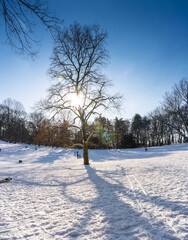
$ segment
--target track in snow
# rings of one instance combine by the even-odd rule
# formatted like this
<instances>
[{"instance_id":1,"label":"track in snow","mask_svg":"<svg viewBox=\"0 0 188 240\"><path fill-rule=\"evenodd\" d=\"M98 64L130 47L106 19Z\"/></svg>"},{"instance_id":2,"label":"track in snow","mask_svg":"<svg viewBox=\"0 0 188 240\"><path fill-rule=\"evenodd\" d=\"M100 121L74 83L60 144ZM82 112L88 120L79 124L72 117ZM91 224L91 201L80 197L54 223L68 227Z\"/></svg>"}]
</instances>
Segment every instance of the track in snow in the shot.
<instances>
[{"instance_id":1,"label":"track in snow","mask_svg":"<svg viewBox=\"0 0 188 240\"><path fill-rule=\"evenodd\" d=\"M164 227L163 224L166 217L163 213L161 209L154 203L150 197L146 192L146 191L140 182L136 177L135 175L126 175L127 178L131 188L135 197L135 200L138 206L139 206L139 210L146 219L148 219L149 224L153 227L154 225L158 225L159 228L161 224L162 229ZM165 225L168 225L172 231L171 234L177 234L177 233L176 229L172 226L171 221L165 221ZM153 212L156 212L158 217L154 216ZM165 232L165 230L161 229L164 234L166 235ZM160 221L163 219L163 222Z\"/></svg>"}]
</instances>

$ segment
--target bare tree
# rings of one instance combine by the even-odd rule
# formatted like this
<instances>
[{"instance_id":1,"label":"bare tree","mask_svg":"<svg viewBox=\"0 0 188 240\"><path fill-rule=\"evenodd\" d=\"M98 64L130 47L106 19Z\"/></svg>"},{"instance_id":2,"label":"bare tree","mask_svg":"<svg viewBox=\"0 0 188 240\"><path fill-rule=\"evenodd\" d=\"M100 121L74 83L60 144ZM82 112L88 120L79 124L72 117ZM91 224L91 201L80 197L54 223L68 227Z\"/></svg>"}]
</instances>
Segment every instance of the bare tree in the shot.
<instances>
[{"instance_id":1,"label":"bare tree","mask_svg":"<svg viewBox=\"0 0 188 240\"><path fill-rule=\"evenodd\" d=\"M107 36L106 32L101 31L98 25L82 26L77 23L75 23L61 32L60 31L55 41L56 46L53 52L52 61L50 69L50 75L54 78L59 77L49 90L49 94L48 98L44 104L46 109L51 111L54 117L59 113L66 112L72 117L71 126L81 130L83 144L75 144L74 147L82 147L83 149L84 164L89 164L88 151L88 143L94 132L88 132L88 122L91 117L97 114L99 114L102 109L107 109L111 107L119 107L121 96L118 94L110 95L108 92L108 88L111 84L102 73L102 67L107 63L108 57L108 53L105 45Z\"/></svg>"},{"instance_id":2,"label":"bare tree","mask_svg":"<svg viewBox=\"0 0 188 240\"><path fill-rule=\"evenodd\" d=\"M39 127L42 121L46 119L45 118L43 114L41 113L43 112L39 112L35 111L35 112L30 113L29 118L29 122L28 124L31 135L33 136L37 135L39 131Z\"/></svg>"},{"instance_id":3,"label":"bare tree","mask_svg":"<svg viewBox=\"0 0 188 240\"><path fill-rule=\"evenodd\" d=\"M1 134L0 137L5 140L14 141L22 141L26 140L29 135L29 134L26 128L27 123L26 119L27 115L22 104L19 102L15 100L9 98L5 100L4 101L0 106L1 125L2 129L0 130Z\"/></svg>"},{"instance_id":4,"label":"bare tree","mask_svg":"<svg viewBox=\"0 0 188 240\"><path fill-rule=\"evenodd\" d=\"M171 119L171 122L167 121L167 125L168 124L175 129L177 133L182 135L183 137L187 139L188 135L188 80L184 78L177 84L176 84L171 92L165 94L163 106L166 113Z\"/></svg>"},{"instance_id":5,"label":"bare tree","mask_svg":"<svg viewBox=\"0 0 188 240\"><path fill-rule=\"evenodd\" d=\"M54 16L56 15L50 13L48 6L46 1L40 0L0 0L0 12L1 26L4 26L4 30L8 40L11 46L12 46L20 52L28 54L33 56L35 52L33 48L33 43L37 42L35 38L33 38L34 28L38 22L42 22L50 32L53 36L55 31L57 30L57 25L63 22Z\"/></svg>"}]
</instances>

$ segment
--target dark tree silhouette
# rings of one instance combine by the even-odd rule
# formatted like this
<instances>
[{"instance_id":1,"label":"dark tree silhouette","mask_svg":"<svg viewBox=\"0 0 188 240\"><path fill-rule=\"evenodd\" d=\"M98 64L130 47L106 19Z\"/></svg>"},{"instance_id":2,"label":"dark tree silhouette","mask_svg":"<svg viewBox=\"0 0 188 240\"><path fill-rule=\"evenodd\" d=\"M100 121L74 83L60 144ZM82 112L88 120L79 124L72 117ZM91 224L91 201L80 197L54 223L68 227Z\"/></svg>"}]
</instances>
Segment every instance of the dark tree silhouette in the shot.
<instances>
[{"instance_id":1,"label":"dark tree silhouette","mask_svg":"<svg viewBox=\"0 0 188 240\"><path fill-rule=\"evenodd\" d=\"M19 52L28 54L32 56L36 53L33 48L33 44L37 42L35 37L33 38L34 29L37 23L42 22L54 37L54 31L57 31L57 25L63 22L58 19L55 15L50 12L46 1L40 0L0 0L0 22L1 30L4 26L4 31L8 40L9 44L15 48Z\"/></svg>"},{"instance_id":2,"label":"dark tree silhouette","mask_svg":"<svg viewBox=\"0 0 188 240\"><path fill-rule=\"evenodd\" d=\"M184 78L185 79L180 80L178 84L175 84L172 91L165 94L163 105L164 110L166 115L169 118L166 118L166 124L173 128L178 134L182 135L187 141L188 137L188 80ZM171 121L167 121L170 117Z\"/></svg>"},{"instance_id":3,"label":"dark tree silhouette","mask_svg":"<svg viewBox=\"0 0 188 240\"><path fill-rule=\"evenodd\" d=\"M72 121L71 126L73 126L80 130L82 134L82 144L76 145L75 146L79 146L83 148L84 164L89 164L88 151L88 143L94 132L90 134L88 131L88 122L91 117L97 114L99 115L100 111L111 107L119 108L119 101L122 97L117 94L112 95L108 93L108 87L110 86L110 82L102 73L102 68L108 59L108 53L106 49L105 43L107 36L106 32L101 31L98 25L82 26L75 22L73 25L59 33L56 39L56 45L53 52L52 61L50 71L51 77L60 77L57 81L49 90L49 95L47 100L45 103L45 109L50 110L55 115L64 112L68 112L71 116Z\"/></svg>"}]
</instances>

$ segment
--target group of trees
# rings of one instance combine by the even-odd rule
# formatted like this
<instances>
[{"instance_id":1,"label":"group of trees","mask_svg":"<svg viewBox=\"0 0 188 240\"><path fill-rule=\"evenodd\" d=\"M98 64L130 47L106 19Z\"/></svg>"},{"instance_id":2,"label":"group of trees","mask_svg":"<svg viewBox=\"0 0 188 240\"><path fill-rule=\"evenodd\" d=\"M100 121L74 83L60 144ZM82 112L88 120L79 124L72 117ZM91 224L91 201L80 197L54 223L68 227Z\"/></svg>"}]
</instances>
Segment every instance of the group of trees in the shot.
<instances>
[{"instance_id":1,"label":"group of trees","mask_svg":"<svg viewBox=\"0 0 188 240\"><path fill-rule=\"evenodd\" d=\"M23 105L19 102L15 100L10 99L6 99L0 106L0 139L3 140L16 143L17 142L50 146L57 146L66 147L71 145L71 132L69 129L69 122L63 121L62 123L53 121L53 122L46 118L45 118L43 114L39 112L34 112L30 114L27 114L24 109Z\"/></svg>"},{"instance_id":2,"label":"group of trees","mask_svg":"<svg viewBox=\"0 0 188 240\"><path fill-rule=\"evenodd\" d=\"M0 103L0 138L3 140L7 140L13 142L27 142L31 141L31 137L29 133L29 131L26 124L26 113L24 110L23 105L19 102L10 99L6 99L1 105Z\"/></svg>"},{"instance_id":3,"label":"group of trees","mask_svg":"<svg viewBox=\"0 0 188 240\"><path fill-rule=\"evenodd\" d=\"M136 121L136 129L133 133L134 137L136 132L137 145L142 145L140 146L146 145L153 146L158 145L171 144L179 142L179 143L188 141L188 80L184 78L174 85L173 89L165 94L164 99L160 106L157 108L146 117L142 118L136 115L133 120L133 124Z\"/></svg>"},{"instance_id":4,"label":"group of trees","mask_svg":"<svg viewBox=\"0 0 188 240\"><path fill-rule=\"evenodd\" d=\"M142 116L136 113L131 120L114 118L114 120L110 120L101 115L95 118L93 121L87 122L86 138L90 137L88 144L88 148L94 148L98 149L105 148L131 148L138 147L155 146L187 142L188 138L188 79L182 79L179 83L175 85L172 91L165 94L163 103L147 116ZM75 145L82 148L83 138L82 128L74 128L70 121L53 120L45 117L41 112L35 112L27 115L21 103L7 98L0 106L0 139L15 142L20 142L61 147L71 147Z\"/></svg>"}]
</instances>

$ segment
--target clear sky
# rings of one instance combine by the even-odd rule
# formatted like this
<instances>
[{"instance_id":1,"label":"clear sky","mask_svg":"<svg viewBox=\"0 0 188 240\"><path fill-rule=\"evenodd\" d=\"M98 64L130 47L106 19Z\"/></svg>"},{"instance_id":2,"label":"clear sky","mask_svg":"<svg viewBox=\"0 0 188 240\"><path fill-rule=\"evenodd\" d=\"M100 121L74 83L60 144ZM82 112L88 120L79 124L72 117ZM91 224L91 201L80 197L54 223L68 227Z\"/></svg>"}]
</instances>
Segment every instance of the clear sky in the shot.
<instances>
[{"instance_id":1,"label":"clear sky","mask_svg":"<svg viewBox=\"0 0 188 240\"><path fill-rule=\"evenodd\" d=\"M113 81L114 85L112 91L124 94L123 109L121 114L110 115L112 118L116 116L130 119L136 113L146 115L157 107L163 99L164 93L171 90L172 86L182 78L188 76L188 0L68 0L49 0L50 8L56 12L60 17L64 19L64 27L76 21L82 24L99 24L101 28L108 32L108 47L111 57L109 66L105 70L107 76ZM31 112L35 102L44 97L45 92L49 85L49 79L47 72L49 67L53 44L49 36L41 26L37 30L40 34L41 41L39 45L39 53L37 58L33 61L16 54L9 46L0 41L0 102L9 97L21 102L24 106L27 112Z\"/></svg>"}]
</instances>

